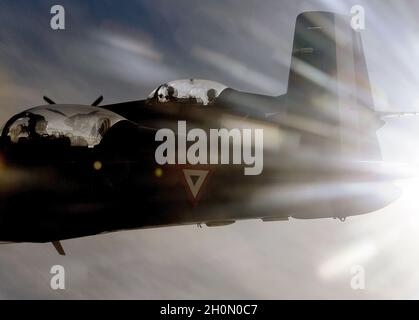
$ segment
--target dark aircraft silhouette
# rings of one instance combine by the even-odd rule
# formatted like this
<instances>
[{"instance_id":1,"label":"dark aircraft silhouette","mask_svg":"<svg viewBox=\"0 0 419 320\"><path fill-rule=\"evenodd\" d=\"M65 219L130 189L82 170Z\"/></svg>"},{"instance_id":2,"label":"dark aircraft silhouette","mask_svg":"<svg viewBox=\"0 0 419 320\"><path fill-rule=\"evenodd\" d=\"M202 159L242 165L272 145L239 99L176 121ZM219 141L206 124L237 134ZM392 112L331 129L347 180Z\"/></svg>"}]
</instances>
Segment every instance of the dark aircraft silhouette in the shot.
<instances>
[{"instance_id":1,"label":"dark aircraft silhouette","mask_svg":"<svg viewBox=\"0 0 419 320\"><path fill-rule=\"evenodd\" d=\"M100 106L101 97L91 106L57 104L45 96L48 105L32 108L13 116L3 127L1 138L0 242L53 242L59 253L64 254L60 240L121 230L188 224L215 226L226 225L242 219L261 219L265 221L287 220L291 217L303 219L326 218L344 218L378 210L395 200L401 194L392 181L403 176L404 172L389 167L382 160L376 132L383 125L382 114L375 112L360 34L350 28L349 18L326 12L306 12L297 17L287 93L276 97L241 92L212 81L189 79L169 82L156 88L147 99ZM245 164L173 164L158 165L154 156L161 142L156 140L156 134L161 127L177 131L178 121L186 121L189 130L200 127L208 133L211 128L260 128L264 129L263 148L263 172L259 175L244 175Z\"/></svg>"}]
</instances>

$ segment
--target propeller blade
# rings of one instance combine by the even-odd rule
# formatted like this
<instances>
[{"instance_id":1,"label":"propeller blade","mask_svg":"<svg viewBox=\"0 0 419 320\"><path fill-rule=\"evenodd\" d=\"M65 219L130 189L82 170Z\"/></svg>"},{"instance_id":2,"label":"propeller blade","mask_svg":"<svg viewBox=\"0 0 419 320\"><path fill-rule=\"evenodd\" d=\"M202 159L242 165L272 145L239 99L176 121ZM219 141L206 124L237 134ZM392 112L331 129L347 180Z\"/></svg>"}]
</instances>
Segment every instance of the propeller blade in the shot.
<instances>
[{"instance_id":1,"label":"propeller blade","mask_svg":"<svg viewBox=\"0 0 419 320\"><path fill-rule=\"evenodd\" d=\"M103 97L102 95L98 97L92 104L92 106L97 106L103 101Z\"/></svg>"},{"instance_id":2,"label":"propeller blade","mask_svg":"<svg viewBox=\"0 0 419 320\"><path fill-rule=\"evenodd\" d=\"M55 102L46 96L43 96L43 99L49 104L57 104Z\"/></svg>"},{"instance_id":3,"label":"propeller blade","mask_svg":"<svg viewBox=\"0 0 419 320\"><path fill-rule=\"evenodd\" d=\"M66 114L65 114L62 112L58 110L55 110L50 108L46 108L46 110L51 111L51 112L59 114L63 116L67 117Z\"/></svg>"},{"instance_id":4,"label":"propeller blade","mask_svg":"<svg viewBox=\"0 0 419 320\"><path fill-rule=\"evenodd\" d=\"M59 254L60 255L66 256L64 255L66 255L64 250L62 246L60 241L53 241L52 243L54 247Z\"/></svg>"}]
</instances>

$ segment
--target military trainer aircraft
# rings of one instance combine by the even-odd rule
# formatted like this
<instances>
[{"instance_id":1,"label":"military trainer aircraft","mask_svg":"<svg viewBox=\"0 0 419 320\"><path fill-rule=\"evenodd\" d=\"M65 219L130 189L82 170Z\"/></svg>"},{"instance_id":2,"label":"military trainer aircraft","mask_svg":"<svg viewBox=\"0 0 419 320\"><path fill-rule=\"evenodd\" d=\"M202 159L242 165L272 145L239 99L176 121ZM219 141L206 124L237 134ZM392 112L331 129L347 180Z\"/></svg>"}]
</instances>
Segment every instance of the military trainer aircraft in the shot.
<instances>
[{"instance_id":1,"label":"military trainer aircraft","mask_svg":"<svg viewBox=\"0 0 419 320\"><path fill-rule=\"evenodd\" d=\"M58 104L45 96L46 105L31 108L13 116L3 126L0 142L0 242L52 242L60 254L65 254L59 240L123 230L176 225L223 226L244 219L260 219L264 221L280 221L289 219L344 218L378 210L395 200L401 194L392 181L408 174L405 169L385 163L382 159L376 132L383 124L385 114L375 111L360 33L351 28L349 18L327 12L306 12L297 16L287 92L278 96L267 96L237 91L217 82L192 78L168 82L157 87L146 99L101 106L102 96L89 106Z\"/></svg>"}]
</instances>

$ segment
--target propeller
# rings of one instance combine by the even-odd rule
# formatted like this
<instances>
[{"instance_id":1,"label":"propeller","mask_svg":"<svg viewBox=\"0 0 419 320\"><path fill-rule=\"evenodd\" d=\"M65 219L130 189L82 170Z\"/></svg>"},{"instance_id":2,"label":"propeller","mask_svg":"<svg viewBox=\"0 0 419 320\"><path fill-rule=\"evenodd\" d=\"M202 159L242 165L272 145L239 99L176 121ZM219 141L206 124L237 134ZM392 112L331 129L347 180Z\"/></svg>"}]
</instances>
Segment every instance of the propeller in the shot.
<instances>
[{"instance_id":1,"label":"propeller","mask_svg":"<svg viewBox=\"0 0 419 320\"><path fill-rule=\"evenodd\" d=\"M103 101L103 97L102 95L98 97L91 105L92 106L97 106ZM53 100L46 96L43 96L44 101L45 101L49 104L54 105L56 104Z\"/></svg>"},{"instance_id":2,"label":"propeller","mask_svg":"<svg viewBox=\"0 0 419 320\"><path fill-rule=\"evenodd\" d=\"M98 97L92 104L92 106L97 106L103 101L103 97L102 95Z\"/></svg>"},{"instance_id":3,"label":"propeller","mask_svg":"<svg viewBox=\"0 0 419 320\"><path fill-rule=\"evenodd\" d=\"M54 101L46 96L43 96L44 102L45 100L48 104L52 104L52 105L56 104Z\"/></svg>"}]
</instances>

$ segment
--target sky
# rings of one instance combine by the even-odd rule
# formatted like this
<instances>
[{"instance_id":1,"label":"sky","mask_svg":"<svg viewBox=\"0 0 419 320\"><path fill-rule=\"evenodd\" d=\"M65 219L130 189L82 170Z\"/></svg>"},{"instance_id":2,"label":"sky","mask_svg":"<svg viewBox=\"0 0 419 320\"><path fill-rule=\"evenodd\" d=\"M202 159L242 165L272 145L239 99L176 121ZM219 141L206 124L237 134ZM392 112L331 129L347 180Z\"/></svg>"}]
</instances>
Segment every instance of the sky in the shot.
<instances>
[{"instance_id":1,"label":"sky","mask_svg":"<svg viewBox=\"0 0 419 320\"><path fill-rule=\"evenodd\" d=\"M0 122L4 122L12 115L27 108L43 104L42 96L46 95L59 103L89 104L103 93L106 103L141 99L160 84L173 80L191 77L214 80L236 89L278 96L286 92L295 19L299 13L309 10L324 10L348 14L352 5L361 4L366 8L366 27L362 35L374 95L375 107L381 110L419 110L417 62L419 58L419 23L414 16L419 6L411 1L254 0L234 1L159 0L151 1L46 1L0 0ZM419 202L416 195L418 180L400 181L404 193L400 199L382 210L366 215L349 218L344 223L331 219L264 223L260 221L244 221L221 228L200 228L189 226L131 231L63 241L67 256L58 256L51 244L13 244L0 246L0 299L254 299L419 298L419 253L416 249L419 238ZM419 163L419 153L416 149L419 132L418 120L390 120L378 133L385 160ZM50 7L55 4L63 4L66 14L66 29L55 31L50 28ZM66 289L55 291L50 288L51 267L57 264L64 266L66 273ZM359 264L366 269L366 290L352 290L350 267Z\"/></svg>"}]
</instances>

